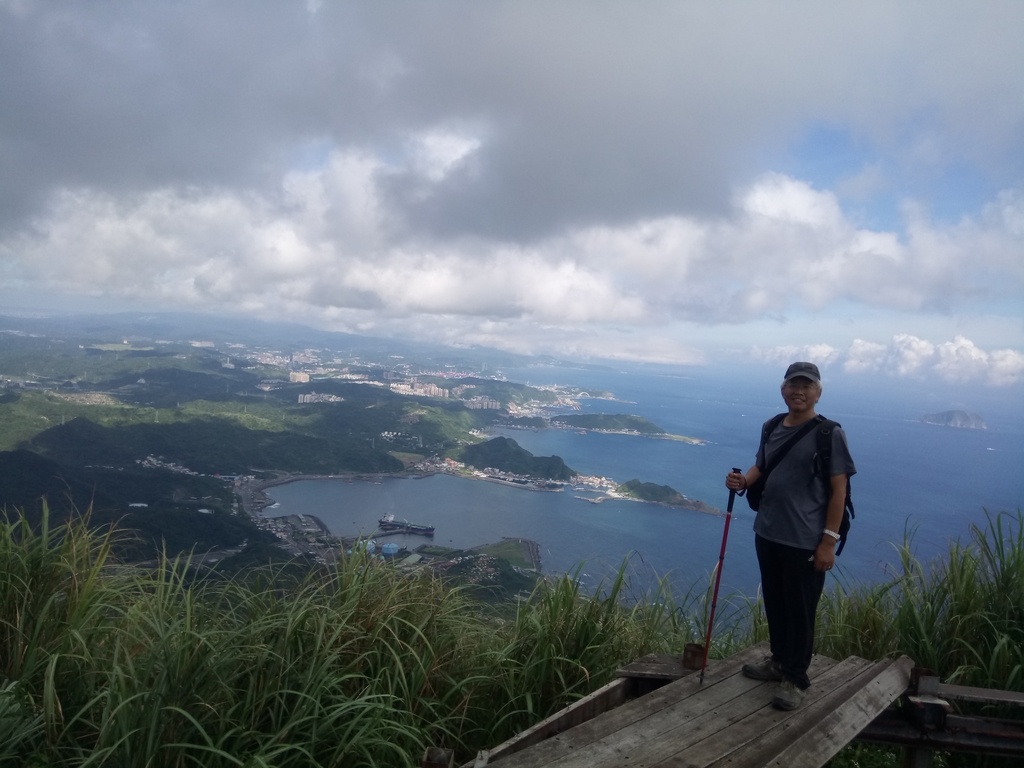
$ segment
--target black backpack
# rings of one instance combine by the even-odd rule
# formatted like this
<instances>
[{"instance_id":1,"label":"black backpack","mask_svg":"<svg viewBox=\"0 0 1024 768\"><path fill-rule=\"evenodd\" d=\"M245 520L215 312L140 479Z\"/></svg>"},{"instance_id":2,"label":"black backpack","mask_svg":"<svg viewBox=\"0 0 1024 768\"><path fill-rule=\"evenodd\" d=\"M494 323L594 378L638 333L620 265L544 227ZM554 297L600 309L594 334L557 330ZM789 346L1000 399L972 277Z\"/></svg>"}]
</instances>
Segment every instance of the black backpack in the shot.
<instances>
[{"instance_id":1,"label":"black backpack","mask_svg":"<svg viewBox=\"0 0 1024 768\"><path fill-rule=\"evenodd\" d=\"M817 424L816 434L815 473L823 479L831 494L830 477L832 442L832 430L842 426L837 422L819 416L814 417ZM751 488L748 494L748 501L753 510L757 510L759 506L760 496L771 469L780 462L784 455L802 436L802 433L782 447L767 470ZM838 532L840 537L835 554L840 555L845 545L852 520L855 516L850 479L848 475L843 516ZM787 414L782 412L765 423L762 432L759 452L763 449L770 435Z\"/></svg>"}]
</instances>

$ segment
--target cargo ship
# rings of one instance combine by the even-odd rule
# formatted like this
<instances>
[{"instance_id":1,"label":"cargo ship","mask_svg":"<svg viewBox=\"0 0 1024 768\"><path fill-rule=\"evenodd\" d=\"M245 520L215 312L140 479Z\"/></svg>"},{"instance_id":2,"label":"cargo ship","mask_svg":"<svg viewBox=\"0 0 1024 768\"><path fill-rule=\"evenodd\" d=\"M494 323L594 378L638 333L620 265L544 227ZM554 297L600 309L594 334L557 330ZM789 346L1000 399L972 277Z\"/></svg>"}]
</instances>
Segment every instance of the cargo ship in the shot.
<instances>
[{"instance_id":1,"label":"cargo ship","mask_svg":"<svg viewBox=\"0 0 1024 768\"><path fill-rule=\"evenodd\" d=\"M411 523L407 521L395 521L394 514L388 514L379 519L378 524L380 529L384 531L396 531L429 536L433 536L436 528L432 525L426 525Z\"/></svg>"}]
</instances>

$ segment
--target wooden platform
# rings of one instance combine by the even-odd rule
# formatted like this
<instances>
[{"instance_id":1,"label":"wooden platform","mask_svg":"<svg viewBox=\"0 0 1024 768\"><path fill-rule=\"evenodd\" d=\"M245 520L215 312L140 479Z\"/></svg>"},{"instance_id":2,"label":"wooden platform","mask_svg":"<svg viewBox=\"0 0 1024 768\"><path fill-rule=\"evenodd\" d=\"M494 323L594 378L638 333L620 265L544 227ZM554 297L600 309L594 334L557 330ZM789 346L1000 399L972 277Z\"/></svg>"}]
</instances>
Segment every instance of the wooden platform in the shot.
<instances>
[{"instance_id":1,"label":"wooden platform","mask_svg":"<svg viewBox=\"0 0 1024 768\"><path fill-rule=\"evenodd\" d=\"M832 757L907 689L912 661L907 658L872 663L853 656L841 662L815 655L809 673L813 683L801 707L791 712L778 711L770 705L777 684L752 681L739 673L744 662L761 659L767 650L761 644L723 661L710 661L702 687L696 674L656 659L644 659L623 671L626 675L573 706L574 718L550 719L517 737L517 744L494 749L490 764L506 768L683 768L763 768L818 768ZM633 700L628 700L628 686L660 677L679 678Z\"/></svg>"}]
</instances>

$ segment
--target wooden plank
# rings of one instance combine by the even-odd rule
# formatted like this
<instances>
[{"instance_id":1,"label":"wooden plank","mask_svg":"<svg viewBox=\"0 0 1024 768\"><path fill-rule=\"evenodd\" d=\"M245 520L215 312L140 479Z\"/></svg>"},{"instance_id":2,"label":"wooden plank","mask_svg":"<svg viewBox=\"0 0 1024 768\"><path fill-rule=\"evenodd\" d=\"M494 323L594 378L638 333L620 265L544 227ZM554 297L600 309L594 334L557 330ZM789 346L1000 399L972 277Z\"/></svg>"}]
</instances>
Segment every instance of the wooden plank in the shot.
<instances>
[{"instance_id":1,"label":"wooden plank","mask_svg":"<svg viewBox=\"0 0 1024 768\"><path fill-rule=\"evenodd\" d=\"M878 675L878 664L854 657L849 657L826 674L814 679L801 707L795 710L783 711L770 706L732 728L718 744L704 745L685 754L686 761L678 762L666 761L665 765L696 765L734 768L751 764L761 767L772 759L781 749L801 737L801 728L809 728L826 716L828 711L840 703L850 690L856 690ZM891 662L885 661L882 665L886 666Z\"/></svg>"},{"instance_id":2,"label":"wooden plank","mask_svg":"<svg viewBox=\"0 0 1024 768\"><path fill-rule=\"evenodd\" d=\"M617 708L604 713L589 721L533 746L529 749L500 761L501 768L540 768L595 741L625 728L691 695L700 688L697 678L688 676ZM709 660L704 689L710 687L713 683L736 675L745 663L763 658L767 650L767 643L762 643L746 649L725 660Z\"/></svg>"},{"instance_id":3,"label":"wooden plank","mask_svg":"<svg viewBox=\"0 0 1024 768\"><path fill-rule=\"evenodd\" d=\"M771 699L771 685L735 674L728 678L696 689L693 694L672 705L654 713L630 726L596 741L556 761L545 764L546 768L591 768L608 765L646 765L642 756L648 745L700 740L720 730L729 719L722 714L727 712L730 717L739 719L765 706Z\"/></svg>"},{"instance_id":4,"label":"wooden plank","mask_svg":"<svg viewBox=\"0 0 1024 768\"><path fill-rule=\"evenodd\" d=\"M648 765L684 746L712 736L733 721L739 720L768 705L773 695L775 684L745 678L737 668L735 673L726 678L700 687L694 680L690 695L669 706L653 712L629 727L610 734L558 760L543 764L549 768L591 768L595 766ZM818 657L815 661L818 666L825 667L836 663L829 659ZM682 685L683 680L672 685Z\"/></svg>"},{"instance_id":5,"label":"wooden plank","mask_svg":"<svg viewBox=\"0 0 1024 768\"><path fill-rule=\"evenodd\" d=\"M640 659L624 667L616 672L617 677L675 680L699 671L684 668L681 656L675 656L651 654Z\"/></svg>"},{"instance_id":6,"label":"wooden plank","mask_svg":"<svg viewBox=\"0 0 1024 768\"><path fill-rule=\"evenodd\" d=\"M500 764L509 768L534 768L548 765L562 757L574 754L591 743L609 734L631 726L648 715L652 711L656 712L669 705L679 695L666 695L666 687L603 715L562 734L554 737Z\"/></svg>"},{"instance_id":7,"label":"wooden plank","mask_svg":"<svg viewBox=\"0 0 1024 768\"><path fill-rule=\"evenodd\" d=\"M494 762L498 759L513 754L548 738L589 720L604 712L619 706L631 698L632 680L628 678L618 678L575 702L568 707L543 720L490 750L490 762ZM474 761L470 761L462 768L471 768Z\"/></svg>"},{"instance_id":8,"label":"wooden plank","mask_svg":"<svg viewBox=\"0 0 1024 768\"><path fill-rule=\"evenodd\" d=\"M772 766L776 768L818 768L836 754L906 690L914 662L905 655L878 670L870 681L853 691L852 684L830 697L837 705L831 706L825 716L808 729L803 722L794 722L790 733L785 740L775 739L777 745L781 746L789 742L769 763L758 757L758 762L746 762L748 766ZM800 738L794 741L793 734L799 728L801 733ZM807 713L809 722L813 713Z\"/></svg>"},{"instance_id":9,"label":"wooden plank","mask_svg":"<svg viewBox=\"0 0 1024 768\"><path fill-rule=\"evenodd\" d=\"M629 762L631 766L670 766L691 768L709 765L732 754L738 749L761 739L766 732L792 717L793 713L776 710L770 704L777 688L777 683L764 683L745 697L733 702L719 711L708 711L706 724L693 721L682 723L672 737L649 742L632 753ZM832 662L823 669L811 667L812 685L805 701L811 704L826 696L851 678L857 676L870 666L870 662L853 657L841 662Z\"/></svg>"},{"instance_id":10,"label":"wooden plank","mask_svg":"<svg viewBox=\"0 0 1024 768\"><path fill-rule=\"evenodd\" d=\"M1024 706L1024 692L1019 692L939 683L936 694L942 698L1000 705L1003 704Z\"/></svg>"}]
</instances>

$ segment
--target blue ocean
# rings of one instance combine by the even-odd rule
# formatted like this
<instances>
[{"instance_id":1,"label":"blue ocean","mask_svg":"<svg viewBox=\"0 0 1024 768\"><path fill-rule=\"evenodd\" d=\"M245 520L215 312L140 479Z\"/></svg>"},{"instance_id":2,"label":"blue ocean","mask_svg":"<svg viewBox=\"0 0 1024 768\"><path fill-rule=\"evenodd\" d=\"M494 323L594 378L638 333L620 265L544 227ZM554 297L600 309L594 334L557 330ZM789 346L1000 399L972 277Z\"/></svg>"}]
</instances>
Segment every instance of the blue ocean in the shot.
<instances>
[{"instance_id":1,"label":"blue ocean","mask_svg":"<svg viewBox=\"0 0 1024 768\"><path fill-rule=\"evenodd\" d=\"M897 549L908 535L918 557L925 560L942 553L950 540L968 538L971 525L986 525L986 513L1019 510L1024 493L1024 417L1016 392L980 389L976 392L898 381L828 380L817 411L843 424L858 470L852 484L857 513L847 547L830 578L848 581L883 581L898 562ZM381 482L302 481L270 489L280 514L315 513L339 536L371 532L383 513L436 526L435 543L464 548L515 536L539 541L544 572L576 572L592 588L627 559L634 589L641 592L658 576L667 577L677 595L703 588L718 560L725 518L629 501L594 504L574 498L573 492L545 493L444 476L421 479L386 479ZM618 371L535 368L502 371L511 380L537 385L558 384L610 390L620 402L582 400L584 412L637 413L673 433L703 438L705 446L649 438L564 431L509 430L504 432L536 455L559 455L575 471L606 476L621 482L634 478L669 486L724 510L728 499L723 477L733 465L745 469L752 464L762 422L784 409L774 371L716 371L635 366ZM758 582L752 530L753 514L742 498L736 500L723 576L724 590L753 596ZM988 430L955 429L921 423L921 415L956 408L979 412L988 420ZM421 537L408 537L410 548L424 541Z\"/></svg>"}]
</instances>

